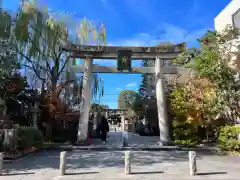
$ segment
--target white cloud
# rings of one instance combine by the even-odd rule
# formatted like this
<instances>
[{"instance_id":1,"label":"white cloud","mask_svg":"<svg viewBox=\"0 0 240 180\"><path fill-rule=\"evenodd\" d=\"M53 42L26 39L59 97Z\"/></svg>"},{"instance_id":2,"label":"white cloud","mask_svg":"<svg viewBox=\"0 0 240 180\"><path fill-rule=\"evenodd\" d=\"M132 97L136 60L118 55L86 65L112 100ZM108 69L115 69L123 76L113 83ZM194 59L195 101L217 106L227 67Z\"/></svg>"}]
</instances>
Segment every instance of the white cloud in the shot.
<instances>
[{"instance_id":1,"label":"white cloud","mask_svg":"<svg viewBox=\"0 0 240 180\"><path fill-rule=\"evenodd\" d=\"M117 88L114 90L120 91L123 89L121 88Z\"/></svg>"},{"instance_id":2,"label":"white cloud","mask_svg":"<svg viewBox=\"0 0 240 180\"><path fill-rule=\"evenodd\" d=\"M187 42L187 47L191 47L197 44L196 40L200 37L206 32L208 28L205 28L192 31L189 31L181 27L170 24L164 23L166 24L160 24L162 25L158 27L154 33L142 33L136 34L136 35L129 38L118 40L113 41L107 44L110 46L153 46L160 42L167 42L176 43ZM116 66L116 61L114 60L94 60L95 63L101 65Z\"/></svg>"},{"instance_id":3,"label":"white cloud","mask_svg":"<svg viewBox=\"0 0 240 180\"><path fill-rule=\"evenodd\" d=\"M128 88L132 88L137 86L137 84L133 82L134 83L130 83L125 86Z\"/></svg>"},{"instance_id":4,"label":"white cloud","mask_svg":"<svg viewBox=\"0 0 240 180\"><path fill-rule=\"evenodd\" d=\"M198 29L193 31L190 31L175 25L164 23L166 24L162 24L157 28L156 29L154 33L148 32L150 33L141 33L137 34L134 36L127 39L120 40L109 43L112 45L131 46L153 46L160 42L165 42L178 43L187 42L187 46L191 46L197 43L197 39L203 35L209 28Z\"/></svg>"},{"instance_id":5,"label":"white cloud","mask_svg":"<svg viewBox=\"0 0 240 180\"><path fill-rule=\"evenodd\" d=\"M183 28L176 26L175 26L171 24L165 24L161 29L161 30L163 33L159 38L159 40L163 41L167 41L175 43L187 42L190 46L195 43L196 43L196 40L200 37L206 32L208 28L199 29L191 31L189 31Z\"/></svg>"},{"instance_id":6,"label":"white cloud","mask_svg":"<svg viewBox=\"0 0 240 180\"><path fill-rule=\"evenodd\" d=\"M151 46L156 44L157 42L157 41L156 37L149 35L151 34L145 33L140 33L128 39L115 41L110 43L111 45L116 46L147 46L147 45Z\"/></svg>"}]
</instances>

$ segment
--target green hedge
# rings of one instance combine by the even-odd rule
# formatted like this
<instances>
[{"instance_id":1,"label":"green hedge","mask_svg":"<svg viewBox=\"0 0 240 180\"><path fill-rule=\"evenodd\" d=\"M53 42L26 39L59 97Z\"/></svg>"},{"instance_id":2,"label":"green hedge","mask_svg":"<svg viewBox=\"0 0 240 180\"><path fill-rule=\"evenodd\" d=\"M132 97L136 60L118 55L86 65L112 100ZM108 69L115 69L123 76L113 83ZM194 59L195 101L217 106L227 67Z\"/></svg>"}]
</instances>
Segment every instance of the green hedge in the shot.
<instances>
[{"instance_id":1,"label":"green hedge","mask_svg":"<svg viewBox=\"0 0 240 180\"><path fill-rule=\"evenodd\" d=\"M221 150L224 151L240 152L240 140L238 140L238 136L240 133L240 126L223 126L225 127L221 127L220 132L218 139L218 145Z\"/></svg>"},{"instance_id":2,"label":"green hedge","mask_svg":"<svg viewBox=\"0 0 240 180\"><path fill-rule=\"evenodd\" d=\"M176 145L180 145L190 147L195 147L196 146L198 142L194 140L175 140L174 143Z\"/></svg>"},{"instance_id":3,"label":"green hedge","mask_svg":"<svg viewBox=\"0 0 240 180\"><path fill-rule=\"evenodd\" d=\"M21 150L30 148L34 146L38 146L42 144L43 144L43 137L40 131L33 127L20 127L18 130L18 149L22 149Z\"/></svg>"}]
</instances>

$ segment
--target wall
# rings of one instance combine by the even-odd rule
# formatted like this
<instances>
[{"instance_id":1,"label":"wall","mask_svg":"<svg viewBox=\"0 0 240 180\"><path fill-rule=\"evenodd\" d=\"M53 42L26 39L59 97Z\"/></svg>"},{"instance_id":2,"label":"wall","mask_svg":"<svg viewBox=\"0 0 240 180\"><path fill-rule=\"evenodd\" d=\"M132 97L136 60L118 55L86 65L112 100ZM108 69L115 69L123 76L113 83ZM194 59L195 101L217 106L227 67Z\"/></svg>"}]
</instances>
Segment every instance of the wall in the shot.
<instances>
[{"instance_id":1,"label":"wall","mask_svg":"<svg viewBox=\"0 0 240 180\"><path fill-rule=\"evenodd\" d=\"M220 31L224 30L227 25L229 25L233 26L233 14L240 10L240 0L232 0L220 13L216 16L214 20L215 26L215 30ZM240 16L239 15L237 19L240 21ZM235 24L240 25L240 22Z\"/></svg>"}]
</instances>

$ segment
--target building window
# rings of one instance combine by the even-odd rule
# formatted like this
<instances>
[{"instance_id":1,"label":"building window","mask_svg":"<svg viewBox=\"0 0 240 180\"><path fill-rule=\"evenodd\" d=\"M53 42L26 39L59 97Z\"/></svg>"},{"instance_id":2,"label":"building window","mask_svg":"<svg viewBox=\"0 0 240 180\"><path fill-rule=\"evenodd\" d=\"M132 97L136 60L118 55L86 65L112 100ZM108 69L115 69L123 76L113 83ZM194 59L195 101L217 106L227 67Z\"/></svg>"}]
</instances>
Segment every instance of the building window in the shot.
<instances>
[{"instance_id":1,"label":"building window","mask_svg":"<svg viewBox=\"0 0 240 180\"><path fill-rule=\"evenodd\" d=\"M233 22L233 26L236 28L240 28L240 7L232 16Z\"/></svg>"}]
</instances>

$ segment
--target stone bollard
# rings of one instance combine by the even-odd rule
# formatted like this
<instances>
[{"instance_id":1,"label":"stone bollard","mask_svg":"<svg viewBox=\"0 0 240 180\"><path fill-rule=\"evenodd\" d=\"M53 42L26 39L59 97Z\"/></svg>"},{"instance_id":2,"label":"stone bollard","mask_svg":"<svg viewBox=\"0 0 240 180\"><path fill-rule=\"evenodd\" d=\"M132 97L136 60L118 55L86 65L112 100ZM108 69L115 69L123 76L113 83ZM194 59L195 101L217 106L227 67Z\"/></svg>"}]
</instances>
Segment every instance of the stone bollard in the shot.
<instances>
[{"instance_id":1,"label":"stone bollard","mask_svg":"<svg viewBox=\"0 0 240 180\"><path fill-rule=\"evenodd\" d=\"M194 151L189 151L189 162L190 174L191 176L195 176L197 174L197 170L196 157L196 152Z\"/></svg>"},{"instance_id":2,"label":"stone bollard","mask_svg":"<svg viewBox=\"0 0 240 180\"><path fill-rule=\"evenodd\" d=\"M132 152L130 151L126 151L125 154L125 174L131 174L131 166Z\"/></svg>"},{"instance_id":3,"label":"stone bollard","mask_svg":"<svg viewBox=\"0 0 240 180\"><path fill-rule=\"evenodd\" d=\"M123 132L122 135L122 143L123 147L127 147L128 145L128 133L127 132Z\"/></svg>"},{"instance_id":4,"label":"stone bollard","mask_svg":"<svg viewBox=\"0 0 240 180\"><path fill-rule=\"evenodd\" d=\"M17 130L15 129L4 129L4 137L3 146L4 146L12 150L15 146L16 148L17 134Z\"/></svg>"},{"instance_id":5,"label":"stone bollard","mask_svg":"<svg viewBox=\"0 0 240 180\"><path fill-rule=\"evenodd\" d=\"M67 153L68 152L64 151L60 153L60 175L64 175L66 170L66 157Z\"/></svg>"},{"instance_id":6,"label":"stone bollard","mask_svg":"<svg viewBox=\"0 0 240 180\"><path fill-rule=\"evenodd\" d=\"M2 175L3 169L3 160L4 154L2 153L0 153L0 175Z\"/></svg>"}]
</instances>

